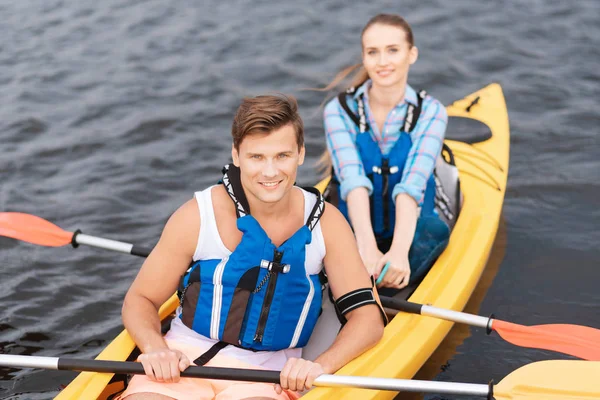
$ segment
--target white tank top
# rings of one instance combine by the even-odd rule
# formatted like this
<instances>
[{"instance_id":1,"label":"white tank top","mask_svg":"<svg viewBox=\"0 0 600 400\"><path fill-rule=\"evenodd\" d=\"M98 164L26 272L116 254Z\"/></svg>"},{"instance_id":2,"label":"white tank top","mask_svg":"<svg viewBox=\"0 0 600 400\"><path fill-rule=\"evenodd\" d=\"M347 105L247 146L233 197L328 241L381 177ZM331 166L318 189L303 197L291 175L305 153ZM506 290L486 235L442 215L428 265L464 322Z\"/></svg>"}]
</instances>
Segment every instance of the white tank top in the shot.
<instances>
[{"instance_id":1,"label":"white tank top","mask_svg":"<svg viewBox=\"0 0 600 400\"><path fill-rule=\"evenodd\" d=\"M201 224L197 245L193 258L194 261L206 259L222 259L228 257L231 253L224 244L219 234L214 213L211 194L213 186L194 194L199 208ZM268 369L280 370L289 357L297 358L301 357L301 349L287 349L273 352L245 350L234 346L227 346L218 353L224 356L233 357L241 361L252 365L261 366ZM321 226L319 221L312 231L312 239L310 244L306 246L305 268L308 274L316 274L320 272L323 266L323 262L326 252ZM174 318L171 324L171 328L165 337L191 345L197 346L207 350L218 341L199 334L183 324L180 318ZM317 200L315 195L298 187L304 195L304 220L307 220ZM180 315L182 309L178 308L176 315Z\"/></svg>"}]
</instances>

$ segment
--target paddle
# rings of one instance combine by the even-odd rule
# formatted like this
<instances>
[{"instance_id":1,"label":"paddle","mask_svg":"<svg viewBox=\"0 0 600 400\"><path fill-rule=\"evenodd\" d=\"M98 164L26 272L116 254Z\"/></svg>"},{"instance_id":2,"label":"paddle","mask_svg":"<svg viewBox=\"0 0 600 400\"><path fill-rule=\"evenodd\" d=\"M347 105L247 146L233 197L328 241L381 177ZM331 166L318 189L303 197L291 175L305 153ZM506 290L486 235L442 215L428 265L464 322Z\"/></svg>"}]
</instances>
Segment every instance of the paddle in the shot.
<instances>
[{"instance_id":1,"label":"paddle","mask_svg":"<svg viewBox=\"0 0 600 400\"><path fill-rule=\"evenodd\" d=\"M589 360L600 361L600 330L584 326L565 324L554 324L531 326L520 325L498 320L406 301L399 299L381 297L382 306L398 310L438 318L454 322L468 324L474 326L486 328L489 334L493 329L505 340L517 346L551 350ZM149 254L150 250L127 243L88 236L78 232L73 233L67 232L55 225L41 218L31 215L20 213L0 212L0 235L6 236L36 244L48 246L62 246L70 243L74 245L85 244L145 257Z\"/></svg>"},{"instance_id":2,"label":"paddle","mask_svg":"<svg viewBox=\"0 0 600 400\"><path fill-rule=\"evenodd\" d=\"M436 307L383 296L380 296L381 303L385 307L410 313L433 317L459 323L463 323L473 326L485 328L489 334L494 329L504 340L517 346L550 350L578 357L587 360L600 361L600 330L585 326L566 324L551 324L531 326L520 325L496 319Z\"/></svg>"},{"instance_id":3,"label":"paddle","mask_svg":"<svg viewBox=\"0 0 600 400\"><path fill-rule=\"evenodd\" d=\"M328 375L322 375L315 380L314 387L352 387L377 390L381 390L479 396L498 399L537 399L550 397L555 400L566 399L596 399L600 397L600 388L595 382L595 377L600 376L600 363L583 361L557 360L532 363L515 370L496 385L426 381L386 378ZM114 361L15 355L0 355L0 366L18 368L31 368L135 374L145 374L141 363ZM279 383L279 371L274 371L213 367L200 367L192 366L181 373L182 377L273 383Z\"/></svg>"},{"instance_id":4,"label":"paddle","mask_svg":"<svg viewBox=\"0 0 600 400\"><path fill-rule=\"evenodd\" d=\"M28 214L15 212L0 212L0 236L5 236L35 244L52 247L58 247L70 244L75 248L82 244L134 255L142 257L147 257L151 250L146 248L127 243L86 235L79 230L72 232L65 231L56 225L46 220L36 216Z\"/></svg>"}]
</instances>

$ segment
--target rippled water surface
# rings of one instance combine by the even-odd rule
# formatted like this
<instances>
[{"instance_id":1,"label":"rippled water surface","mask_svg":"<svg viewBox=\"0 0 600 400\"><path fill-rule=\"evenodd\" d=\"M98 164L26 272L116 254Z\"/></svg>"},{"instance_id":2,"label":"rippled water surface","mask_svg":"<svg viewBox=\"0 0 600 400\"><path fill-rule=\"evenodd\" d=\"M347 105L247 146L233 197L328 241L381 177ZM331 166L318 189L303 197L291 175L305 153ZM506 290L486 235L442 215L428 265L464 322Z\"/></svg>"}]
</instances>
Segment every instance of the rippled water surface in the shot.
<instances>
[{"instance_id":1,"label":"rippled water surface","mask_svg":"<svg viewBox=\"0 0 600 400\"><path fill-rule=\"evenodd\" d=\"M491 2L453 1L305 1L301 2L247 1L208 2L19 0L0 4L0 211L21 211L45 218L68 230L82 229L85 233L150 246L157 242L163 222L195 191L216 181L221 165L229 160L231 116L242 97L276 90L297 95L306 124L308 161L300 174L299 184L315 183L316 174L311 167L324 147L319 105L323 94L299 89L325 85L340 68L360 60L359 31L370 16L382 11L401 13L412 23L421 57L411 72L410 83L449 103L493 81L501 83L508 103L511 126L511 164L502 227L488 271L470 305L471 310L529 324L567 322L600 327L598 283L600 276L600 214L598 210L600 155L600 72L600 5L595 1L566 2L529 0ZM0 237L0 351L11 354L95 356L121 329L120 303L142 260L92 248L46 248ZM427 379L476 382L497 381L514 369L532 361L564 357L544 351L518 349L482 331L456 328L446 343L420 374ZM51 399L73 377L73 373L0 369L0 399Z\"/></svg>"}]
</instances>

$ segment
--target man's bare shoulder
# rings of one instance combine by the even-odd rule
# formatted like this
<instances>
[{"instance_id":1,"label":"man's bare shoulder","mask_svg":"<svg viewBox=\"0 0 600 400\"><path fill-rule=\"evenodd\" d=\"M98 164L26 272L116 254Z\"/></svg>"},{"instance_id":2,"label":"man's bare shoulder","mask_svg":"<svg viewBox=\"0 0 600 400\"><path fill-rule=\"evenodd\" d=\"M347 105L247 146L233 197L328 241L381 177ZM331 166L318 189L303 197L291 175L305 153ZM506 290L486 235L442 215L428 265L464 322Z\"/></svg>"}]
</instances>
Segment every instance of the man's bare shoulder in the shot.
<instances>
[{"instance_id":1,"label":"man's bare shoulder","mask_svg":"<svg viewBox=\"0 0 600 400\"><path fill-rule=\"evenodd\" d=\"M200 230L201 218L199 206L195 197L190 199L180 206L169 218L163 230L159 244L164 246L169 249L178 249L178 251L193 255Z\"/></svg>"},{"instance_id":2,"label":"man's bare shoulder","mask_svg":"<svg viewBox=\"0 0 600 400\"><path fill-rule=\"evenodd\" d=\"M185 222L187 226L190 222L196 221L200 224L200 218L199 207L197 202L195 198L192 198L179 207L172 215L169 219L167 225L171 224L178 225Z\"/></svg>"},{"instance_id":3,"label":"man's bare shoulder","mask_svg":"<svg viewBox=\"0 0 600 400\"><path fill-rule=\"evenodd\" d=\"M213 186L210 188L211 192L211 196L213 200L213 203L216 199L220 202L223 200L229 200L229 195L227 191L224 186L224 185L220 184L218 185Z\"/></svg>"},{"instance_id":4,"label":"man's bare shoulder","mask_svg":"<svg viewBox=\"0 0 600 400\"><path fill-rule=\"evenodd\" d=\"M348 224L345 218L338 208L326 200L323 214L320 221L323 228L334 230L337 228L342 227Z\"/></svg>"},{"instance_id":5,"label":"man's bare shoulder","mask_svg":"<svg viewBox=\"0 0 600 400\"><path fill-rule=\"evenodd\" d=\"M323 214L320 220L321 228L326 245L331 246L332 242L336 242L340 240L354 240L352 230L348 222L342 213L335 206L328 202L326 202Z\"/></svg>"},{"instance_id":6,"label":"man's bare shoulder","mask_svg":"<svg viewBox=\"0 0 600 400\"><path fill-rule=\"evenodd\" d=\"M196 198L199 194L201 196L203 192L197 192L193 198L187 201L176 210L172 215L170 219L177 225L181 223L188 225L193 224L196 220L199 224L201 223L200 218L200 207L203 207L203 203L201 200L200 205ZM224 204L229 205L223 200L229 200L229 197L223 185L216 185L204 190L210 191L211 200L213 207L219 207Z\"/></svg>"}]
</instances>

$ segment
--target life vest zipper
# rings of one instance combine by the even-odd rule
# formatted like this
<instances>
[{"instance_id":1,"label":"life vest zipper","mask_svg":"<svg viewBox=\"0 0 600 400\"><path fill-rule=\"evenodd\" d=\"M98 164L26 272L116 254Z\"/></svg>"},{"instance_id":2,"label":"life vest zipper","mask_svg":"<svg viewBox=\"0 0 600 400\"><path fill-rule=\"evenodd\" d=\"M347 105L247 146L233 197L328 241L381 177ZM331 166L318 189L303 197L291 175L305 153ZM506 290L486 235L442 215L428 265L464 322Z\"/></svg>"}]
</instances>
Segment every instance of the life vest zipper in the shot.
<instances>
[{"instance_id":1,"label":"life vest zipper","mask_svg":"<svg viewBox=\"0 0 600 400\"><path fill-rule=\"evenodd\" d=\"M191 285L192 284L189 284L184 287L184 288L180 293L179 299L180 305L180 307L184 307L183 306L185 295L186 292Z\"/></svg>"},{"instance_id":2,"label":"life vest zipper","mask_svg":"<svg viewBox=\"0 0 600 400\"><path fill-rule=\"evenodd\" d=\"M254 340L256 342L262 342L267 322L270 309L274 295L277 280L279 273L278 268L272 268L270 272L271 274L267 287L261 311L259 318L257 329L255 333ZM273 264L280 264L283 256L283 252L276 251L275 249L274 254Z\"/></svg>"}]
</instances>

